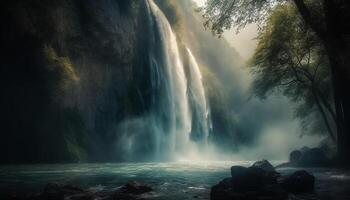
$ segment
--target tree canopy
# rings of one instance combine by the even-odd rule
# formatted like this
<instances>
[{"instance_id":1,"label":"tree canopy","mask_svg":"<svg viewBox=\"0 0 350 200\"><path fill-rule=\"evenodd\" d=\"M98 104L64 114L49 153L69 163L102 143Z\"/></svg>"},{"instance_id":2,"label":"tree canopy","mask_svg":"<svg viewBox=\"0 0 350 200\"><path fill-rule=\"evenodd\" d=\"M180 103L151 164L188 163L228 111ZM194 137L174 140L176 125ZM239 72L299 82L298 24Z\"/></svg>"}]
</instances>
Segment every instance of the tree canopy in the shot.
<instances>
[{"instance_id":1,"label":"tree canopy","mask_svg":"<svg viewBox=\"0 0 350 200\"><path fill-rule=\"evenodd\" d=\"M261 28L258 38L258 45L252 58L250 64L251 70L255 77L252 88L255 95L263 99L272 92L280 92L296 103L297 103L296 116L302 119L304 128L313 127L318 127L318 130L312 129L312 132L326 132L321 129L325 126L331 138L335 141L333 126L335 122L335 113L331 105L332 99L331 94L331 83L328 58L322 44L312 30L303 21L294 5L284 4L275 7L266 21L266 24ZM320 126L320 120L325 124Z\"/></svg>"}]
</instances>

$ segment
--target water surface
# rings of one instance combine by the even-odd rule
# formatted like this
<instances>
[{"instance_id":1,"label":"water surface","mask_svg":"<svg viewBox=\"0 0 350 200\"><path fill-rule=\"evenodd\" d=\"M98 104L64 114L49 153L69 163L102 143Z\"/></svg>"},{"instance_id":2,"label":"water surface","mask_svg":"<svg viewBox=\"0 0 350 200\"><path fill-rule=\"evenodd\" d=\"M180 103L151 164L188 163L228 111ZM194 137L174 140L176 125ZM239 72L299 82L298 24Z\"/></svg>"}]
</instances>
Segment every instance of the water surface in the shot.
<instances>
[{"instance_id":1,"label":"water surface","mask_svg":"<svg viewBox=\"0 0 350 200\"><path fill-rule=\"evenodd\" d=\"M12 194L24 194L38 192L49 182L58 182L77 185L86 189L93 190L115 190L131 180L141 181L150 185L154 188L154 192L147 194L146 198L151 199L164 200L195 199L209 199L210 187L226 177L230 176L230 166L235 165L250 166L253 161L217 162L183 162L165 163L120 163L112 164L108 163L102 164L63 164L41 165L22 165L0 166L0 193L2 197ZM350 177L348 173L341 170L329 169L306 169L317 177L316 188L322 195L331 194L341 196L341 199L350 199L350 193L345 191L349 189ZM283 174L287 174L297 170L292 168L285 168L278 170Z\"/></svg>"}]
</instances>

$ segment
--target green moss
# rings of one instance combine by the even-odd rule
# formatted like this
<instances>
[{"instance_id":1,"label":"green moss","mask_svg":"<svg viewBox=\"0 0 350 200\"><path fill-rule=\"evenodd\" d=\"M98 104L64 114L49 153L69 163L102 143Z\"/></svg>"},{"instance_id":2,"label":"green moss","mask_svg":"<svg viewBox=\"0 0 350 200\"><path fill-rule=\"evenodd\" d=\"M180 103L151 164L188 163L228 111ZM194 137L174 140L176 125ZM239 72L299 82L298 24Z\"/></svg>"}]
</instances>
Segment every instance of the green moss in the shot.
<instances>
[{"instance_id":1,"label":"green moss","mask_svg":"<svg viewBox=\"0 0 350 200\"><path fill-rule=\"evenodd\" d=\"M55 49L50 46L45 46L44 49L45 60L47 61L47 66L49 70L56 72L58 72L61 78L60 87L64 90L68 88L73 82L79 81L79 78L76 73L73 65L69 57L61 57L56 53Z\"/></svg>"}]
</instances>

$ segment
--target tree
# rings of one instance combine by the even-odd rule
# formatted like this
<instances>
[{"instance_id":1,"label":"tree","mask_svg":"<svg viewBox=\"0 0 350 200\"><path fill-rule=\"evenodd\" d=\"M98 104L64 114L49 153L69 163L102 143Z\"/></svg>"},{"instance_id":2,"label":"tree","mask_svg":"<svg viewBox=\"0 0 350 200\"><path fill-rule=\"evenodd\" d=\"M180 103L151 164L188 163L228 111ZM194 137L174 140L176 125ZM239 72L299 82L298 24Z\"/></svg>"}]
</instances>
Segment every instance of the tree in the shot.
<instances>
[{"instance_id":1,"label":"tree","mask_svg":"<svg viewBox=\"0 0 350 200\"><path fill-rule=\"evenodd\" d=\"M328 132L331 139L336 143L336 136L333 130L332 125L336 123L336 118L335 113L331 105L330 88L330 82L329 63L323 47L313 31L308 28L297 13L295 7L290 5L278 5L273 11L266 21L266 25L259 32L257 48L251 60L250 66L255 77L253 84L253 92L259 97L264 98L271 92L278 91L283 93L293 101L298 103L299 106L296 113L299 118L303 119L304 126L309 127L312 122L309 121L315 116L309 117L316 111L320 113L316 116L320 116Z\"/></svg>"},{"instance_id":2,"label":"tree","mask_svg":"<svg viewBox=\"0 0 350 200\"><path fill-rule=\"evenodd\" d=\"M272 8L278 4L294 4L303 20L314 32L324 46L329 62L330 70L332 79L334 102L336 112L338 147L338 155L341 161L347 162L346 164L350 164L348 157L348 152L350 149L350 95L348 87L350 83L350 27L350 2L347 0L258 0L207 0L204 16L207 20L205 26L209 27L216 33L222 34L223 30L228 29L234 26L239 29L250 23L255 22L264 23L269 15Z\"/></svg>"}]
</instances>

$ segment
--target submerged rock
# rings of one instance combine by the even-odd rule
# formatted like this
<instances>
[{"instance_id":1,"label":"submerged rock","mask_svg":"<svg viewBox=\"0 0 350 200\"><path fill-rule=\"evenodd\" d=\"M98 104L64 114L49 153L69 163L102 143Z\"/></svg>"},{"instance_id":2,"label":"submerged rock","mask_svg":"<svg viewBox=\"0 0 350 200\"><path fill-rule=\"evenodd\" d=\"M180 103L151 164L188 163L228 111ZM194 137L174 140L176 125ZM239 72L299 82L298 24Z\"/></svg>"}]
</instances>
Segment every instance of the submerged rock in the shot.
<instances>
[{"instance_id":1,"label":"submerged rock","mask_svg":"<svg viewBox=\"0 0 350 200\"><path fill-rule=\"evenodd\" d=\"M137 194L141 194L149 192L153 190L152 187L149 186L143 183L142 183L135 181L130 181L119 190L124 193Z\"/></svg>"},{"instance_id":2,"label":"submerged rock","mask_svg":"<svg viewBox=\"0 0 350 200\"><path fill-rule=\"evenodd\" d=\"M282 187L287 191L293 193L310 193L314 191L315 177L304 170L300 170L293 173L292 175L288 176L282 180Z\"/></svg>"},{"instance_id":3,"label":"submerged rock","mask_svg":"<svg viewBox=\"0 0 350 200\"><path fill-rule=\"evenodd\" d=\"M104 191L94 192L80 188L76 186L72 185L66 185L58 183L50 183L45 186L42 192L32 195L25 197L19 197L15 196L11 199L16 200L142 200L142 194L152 191L151 187L139 182L131 181L118 190L116 191Z\"/></svg>"},{"instance_id":4,"label":"submerged rock","mask_svg":"<svg viewBox=\"0 0 350 200\"><path fill-rule=\"evenodd\" d=\"M254 167L260 168L268 172L276 172L275 168L272 166L270 162L264 159L265 160L257 161L251 166Z\"/></svg>"},{"instance_id":5,"label":"submerged rock","mask_svg":"<svg viewBox=\"0 0 350 200\"><path fill-rule=\"evenodd\" d=\"M142 200L142 194L144 194L153 190L152 187L149 186L143 183L135 181L130 181L112 195L113 199L118 200Z\"/></svg>"}]
</instances>

